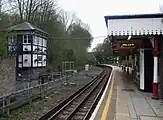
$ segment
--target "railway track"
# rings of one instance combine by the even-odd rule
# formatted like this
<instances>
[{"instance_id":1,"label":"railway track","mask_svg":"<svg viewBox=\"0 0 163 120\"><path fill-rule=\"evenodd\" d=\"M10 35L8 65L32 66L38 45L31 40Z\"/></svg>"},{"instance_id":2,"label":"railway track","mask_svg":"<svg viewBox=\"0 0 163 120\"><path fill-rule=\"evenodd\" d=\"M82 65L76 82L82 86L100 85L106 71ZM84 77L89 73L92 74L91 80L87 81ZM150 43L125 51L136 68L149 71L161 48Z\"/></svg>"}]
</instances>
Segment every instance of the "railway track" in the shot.
<instances>
[{"instance_id":1,"label":"railway track","mask_svg":"<svg viewBox=\"0 0 163 120\"><path fill-rule=\"evenodd\" d=\"M101 74L95 78L90 82L86 85L73 94L71 95L65 100L59 104L53 109L39 119L40 120L88 120L90 117L98 102L105 88L109 77L112 69L110 68L105 68Z\"/></svg>"}]
</instances>

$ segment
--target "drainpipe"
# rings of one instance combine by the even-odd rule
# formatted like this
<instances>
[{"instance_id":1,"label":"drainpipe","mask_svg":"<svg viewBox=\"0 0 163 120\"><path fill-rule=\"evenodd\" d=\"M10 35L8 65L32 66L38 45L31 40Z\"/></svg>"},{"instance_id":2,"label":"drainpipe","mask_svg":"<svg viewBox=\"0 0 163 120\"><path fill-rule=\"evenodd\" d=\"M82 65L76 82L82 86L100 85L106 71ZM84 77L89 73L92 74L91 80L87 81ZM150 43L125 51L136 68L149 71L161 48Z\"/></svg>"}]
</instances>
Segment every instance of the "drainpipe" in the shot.
<instances>
[{"instance_id":1,"label":"drainpipe","mask_svg":"<svg viewBox=\"0 0 163 120\"><path fill-rule=\"evenodd\" d=\"M124 72L126 72L126 62L127 64L126 59L126 55L124 58Z\"/></svg>"},{"instance_id":2,"label":"drainpipe","mask_svg":"<svg viewBox=\"0 0 163 120\"><path fill-rule=\"evenodd\" d=\"M132 79L134 79L134 73L135 67L134 69L135 63L134 53L132 56Z\"/></svg>"},{"instance_id":3,"label":"drainpipe","mask_svg":"<svg viewBox=\"0 0 163 120\"><path fill-rule=\"evenodd\" d=\"M129 56L127 56L127 74L129 74Z\"/></svg>"},{"instance_id":4,"label":"drainpipe","mask_svg":"<svg viewBox=\"0 0 163 120\"><path fill-rule=\"evenodd\" d=\"M122 72L124 69L124 56L122 56L122 63L121 61Z\"/></svg>"}]
</instances>

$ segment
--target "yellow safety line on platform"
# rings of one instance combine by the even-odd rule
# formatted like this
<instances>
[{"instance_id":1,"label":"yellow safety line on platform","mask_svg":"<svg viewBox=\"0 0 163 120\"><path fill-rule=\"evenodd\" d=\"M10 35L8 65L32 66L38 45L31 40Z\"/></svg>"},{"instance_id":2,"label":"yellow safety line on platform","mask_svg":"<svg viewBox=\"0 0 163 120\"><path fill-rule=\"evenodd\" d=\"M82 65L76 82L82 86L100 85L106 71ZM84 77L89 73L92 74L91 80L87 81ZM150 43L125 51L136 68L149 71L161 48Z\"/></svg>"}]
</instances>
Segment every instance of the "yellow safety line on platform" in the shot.
<instances>
[{"instance_id":1,"label":"yellow safety line on platform","mask_svg":"<svg viewBox=\"0 0 163 120\"><path fill-rule=\"evenodd\" d=\"M114 80L113 78L111 86L108 97L106 103L105 108L104 106L103 112L101 118L101 120L106 120L107 118L107 114L108 110L111 100L113 90Z\"/></svg>"}]
</instances>

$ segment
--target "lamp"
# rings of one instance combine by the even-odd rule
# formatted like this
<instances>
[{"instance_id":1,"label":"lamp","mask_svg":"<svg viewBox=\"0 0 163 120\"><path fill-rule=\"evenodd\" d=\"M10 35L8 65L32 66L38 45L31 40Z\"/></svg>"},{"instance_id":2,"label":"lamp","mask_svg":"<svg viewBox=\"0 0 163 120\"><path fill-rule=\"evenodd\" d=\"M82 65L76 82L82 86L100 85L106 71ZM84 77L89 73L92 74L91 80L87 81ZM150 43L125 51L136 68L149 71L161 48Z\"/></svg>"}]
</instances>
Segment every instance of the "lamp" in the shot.
<instances>
[{"instance_id":1,"label":"lamp","mask_svg":"<svg viewBox=\"0 0 163 120\"><path fill-rule=\"evenodd\" d=\"M127 40L130 40L132 36L128 36Z\"/></svg>"}]
</instances>

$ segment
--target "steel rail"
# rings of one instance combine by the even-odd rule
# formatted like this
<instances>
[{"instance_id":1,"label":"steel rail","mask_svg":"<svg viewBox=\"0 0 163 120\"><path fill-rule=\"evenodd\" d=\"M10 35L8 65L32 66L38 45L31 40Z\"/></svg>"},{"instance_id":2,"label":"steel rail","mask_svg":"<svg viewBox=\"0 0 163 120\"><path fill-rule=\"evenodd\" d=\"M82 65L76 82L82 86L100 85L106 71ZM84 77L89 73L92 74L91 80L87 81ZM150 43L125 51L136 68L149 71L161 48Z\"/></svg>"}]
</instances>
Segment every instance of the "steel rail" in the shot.
<instances>
[{"instance_id":1,"label":"steel rail","mask_svg":"<svg viewBox=\"0 0 163 120\"><path fill-rule=\"evenodd\" d=\"M75 97L71 101L61 108L62 109L55 114L51 116L53 117L51 117L47 120L54 120L54 119L58 120L60 118L56 118L60 115L58 115L61 111L65 111L63 110L67 108L65 107L68 107L68 104L70 107L72 103L73 106L73 102L76 100L79 101L78 103L77 103L75 108L71 109L73 110L71 111L70 112L65 119L65 120L69 120L72 116L79 108L81 105L88 97L89 96L93 93L97 86L101 83L102 79L107 75L105 74L103 74L101 78L97 81L98 82L94 84L87 87L89 88L85 89ZM82 96L84 96L80 99L82 100L80 101L79 102L81 95Z\"/></svg>"},{"instance_id":2,"label":"steel rail","mask_svg":"<svg viewBox=\"0 0 163 120\"><path fill-rule=\"evenodd\" d=\"M88 120L91 116L93 112L101 97L103 93L108 82L107 80L106 80L104 85L100 90L98 94L92 104L90 108L87 112L84 118L82 119L84 120ZM106 74L108 75L105 79L108 79L110 77L112 69L111 69L109 73L110 74Z\"/></svg>"},{"instance_id":3,"label":"steel rail","mask_svg":"<svg viewBox=\"0 0 163 120\"><path fill-rule=\"evenodd\" d=\"M73 118L74 115L75 117L75 115L79 110L80 108L81 110L81 106L86 102L90 102L87 100L92 97L91 96L95 93L95 89L97 91L98 90L97 87L99 87L103 81L103 80L106 76L106 75L102 77L100 81L95 85L97 86L93 86L95 87L89 92L87 96L84 97L84 98L78 105L74 110L74 112L73 110L65 120L69 120ZM87 107L88 109L88 106Z\"/></svg>"},{"instance_id":4,"label":"steel rail","mask_svg":"<svg viewBox=\"0 0 163 120\"><path fill-rule=\"evenodd\" d=\"M51 117L51 115L55 113L56 111L60 110L60 107L61 109L63 105L64 105L71 100L83 90L92 84L100 78L102 74L103 75L105 72L105 70L104 70L99 74L101 75L97 76L94 78L87 84L74 93L69 96L69 97L62 101L54 108L47 113L43 116L40 118L38 119L41 120L46 120Z\"/></svg>"},{"instance_id":5,"label":"steel rail","mask_svg":"<svg viewBox=\"0 0 163 120\"><path fill-rule=\"evenodd\" d=\"M110 67L103 69L103 73L102 71L99 76L96 77L86 85L73 94L63 101L50 111L39 119L40 120L69 120L73 119L74 120L77 118L77 120L82 119L80 120L85 120L89 119L99 100L105 88L108 81L106 80L109 78L112 68ZM87 109L84 107L87 106Z\"/></svg>"}]
</instances>

